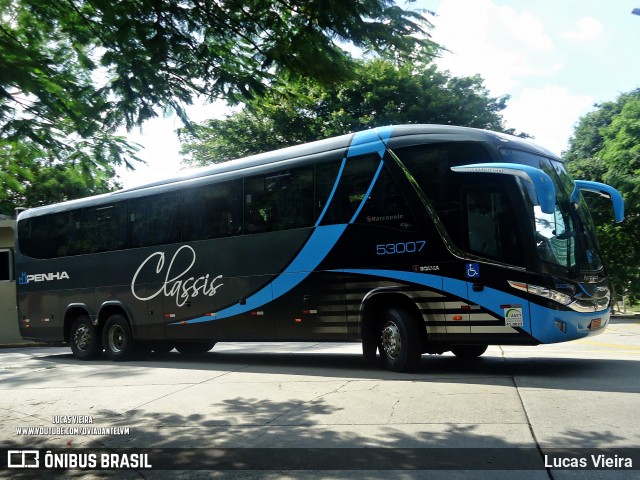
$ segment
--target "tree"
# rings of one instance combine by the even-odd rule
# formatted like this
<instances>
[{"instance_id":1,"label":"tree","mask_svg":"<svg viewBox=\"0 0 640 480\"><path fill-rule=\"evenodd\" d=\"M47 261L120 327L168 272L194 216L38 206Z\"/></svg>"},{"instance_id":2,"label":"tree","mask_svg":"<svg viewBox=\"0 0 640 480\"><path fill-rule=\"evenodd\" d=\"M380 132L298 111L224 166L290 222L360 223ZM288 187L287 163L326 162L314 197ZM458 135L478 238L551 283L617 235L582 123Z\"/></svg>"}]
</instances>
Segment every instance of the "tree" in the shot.
<instances>
[{"instance_id":1,"label":"tree","mask_svg":"<svg viewBox=\"0 0 640 480\"><path fill-rule=\"evenodd\" d=\"M309 77L324 83L348 77L352 70L350 57L340 45L344 41L366 50L409 57L436 49L426 33L429 25L420 12L401 9L393 0L362 0L355 2L340 0L135 0L120 2L99 0L0 0L0 150L11 157L1 180L20 196L36 180L35 174L42 166L71 171L79 166L96 170L99 177L108 178L117 164L132 167L136 149L114 133L121 125L130 129L169 109L188 122L185 108L195 97L227 99L234 102L256 97L282 82L282 78ZM0 200L5 205L13 201L2 190ZM86 189L92 190L91 176L82 178ZM25 181L16 183L9 178L16 175ZM101 181L97 188L111 188Z\"/></svg>"},{"instance_id":2,"label":"tree","mask_svg":"<svg viewBox=\"0 0 640 480\"><path fill-rule=\"evenodd\" d=\"M60 161L30 161L28 155L20 156L19 148L30 148L24 142L9 146L0 144L0 177L4 189L0 194L0 213L10 213L17 207L30 207L68 200L94 194L105 193L120 186L115 180L116 176L114 166L106 162L100 164L88 159ZM16 162L16 158L22 158L22 162Z\"/></svg>"},{"instance_id":3,"label":"tree","mask_svg":"<svg viewBox=\"0 0 640 480\"><path fill-rule=\"evenodd\" d=\"M640 231L640 89L619 96L615 101L596 105L597 109L581 118L570 141L570 147L564 156L569 170L577 178L607 183L618 189L624 197L626 218L623 223L614 224L610 202L595 196L584 194L597 226L600 245L608 267L609 274L618 293L628 292L637 299L640 294L640 247L638 241Z\"/></svg>"},{"instance_id":4,"label":"tree","mask_svg":"<svg viewBox=\"0 0 640 480\"><path fill-rule=\"evenodd\" d=\"M291 83L287 90L273 89L264 98L249 103L240 111L220 120L208 120L190 130L180 130L184 163L191 165L203 165L220 162L278 148L383 125L406 123L435 123L460 125L506 131L500 113L506 106L507 96L492 98L479 76L459 78L438 70L432 63L398 62L385 57L358 61L351 79L340 84L319 85L311 80L299 79Z\"/></svg>"}]
</instances>

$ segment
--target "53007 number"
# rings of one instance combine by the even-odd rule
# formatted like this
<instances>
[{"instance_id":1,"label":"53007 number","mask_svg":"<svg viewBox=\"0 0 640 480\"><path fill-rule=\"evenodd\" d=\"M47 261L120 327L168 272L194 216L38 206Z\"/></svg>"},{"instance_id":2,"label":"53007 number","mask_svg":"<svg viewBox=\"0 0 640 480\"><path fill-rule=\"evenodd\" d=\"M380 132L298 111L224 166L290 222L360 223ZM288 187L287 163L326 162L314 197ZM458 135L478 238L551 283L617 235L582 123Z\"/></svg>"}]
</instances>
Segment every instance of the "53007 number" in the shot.
<instances>
[{"instance_id":1,"label":"53007 number","mask_svg":"<svg viewBox=\"0 0 640 480\"><path fill-rule=\"evenodd\" d=\"M421 240L417 241L385 244L380 244L376 245L376 251L377 255L390 255L410 253L417 253L422 251L427 241Z\"/></svg>"}]
</instances>

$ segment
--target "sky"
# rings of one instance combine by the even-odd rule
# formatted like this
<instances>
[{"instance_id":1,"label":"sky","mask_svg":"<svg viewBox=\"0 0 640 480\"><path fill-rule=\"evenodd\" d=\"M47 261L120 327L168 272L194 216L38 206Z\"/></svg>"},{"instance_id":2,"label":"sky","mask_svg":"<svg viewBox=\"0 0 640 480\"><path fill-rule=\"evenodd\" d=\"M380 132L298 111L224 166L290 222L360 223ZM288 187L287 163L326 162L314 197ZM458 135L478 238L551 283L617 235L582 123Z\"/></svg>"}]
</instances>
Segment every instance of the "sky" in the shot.
<instances>
[{"instance_id":1,"label":"sky","mask_svg":"<svg viewBox=\"0 0 640 480\"><path fill-rule=\"evenodd\" d=\"M425 9L436 14L426 16L435 27L431 30L432 38L447 49L436 61L439 67L457 76L481 75L492 96L509 95L508 107L502 112L506 126L533 136L536 142L559 155L567 149L569 139L580 117L593 110L595 104L613 100L620 94L640 87L640 17L631 13L634 8L640 8L640 0L418 0L408 5L414 9ZM120 171L123 186L131 187L176 174L181 168L179 150L180 146L175 130L183 124L174 116L147 121L142 128L128 133L128 138L144 147L138 154L148 164L139 166L135 172ZM222 101L207 105L197 105L187 110L193 121L198 122L211 118L222 118L228 110Z\"/></svg>"}]
</instances>

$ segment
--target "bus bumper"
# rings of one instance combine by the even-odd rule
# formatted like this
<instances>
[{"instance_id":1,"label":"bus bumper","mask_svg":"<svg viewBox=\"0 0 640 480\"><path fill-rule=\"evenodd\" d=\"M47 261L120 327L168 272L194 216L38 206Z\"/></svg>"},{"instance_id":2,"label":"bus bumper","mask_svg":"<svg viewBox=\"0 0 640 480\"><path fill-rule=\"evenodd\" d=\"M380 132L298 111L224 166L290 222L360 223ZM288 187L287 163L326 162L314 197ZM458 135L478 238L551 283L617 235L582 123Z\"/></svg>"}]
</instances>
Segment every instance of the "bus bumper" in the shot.
<instances>
[{"instance_id":1,"label":"bus bumper","mask_svg":"<svg viewBox=\"0 0 640 480\"><path fill-rule=\"evenodd\" d=\"M532 336L538 340L541 344L550 343L556 343L584 338L590 336L598 335L604 331L610 320L611 308L599 312L587 313L580 313L573 311L561 311L553 310L531 303L530 309Z\"/></svg>"}]
</instances>

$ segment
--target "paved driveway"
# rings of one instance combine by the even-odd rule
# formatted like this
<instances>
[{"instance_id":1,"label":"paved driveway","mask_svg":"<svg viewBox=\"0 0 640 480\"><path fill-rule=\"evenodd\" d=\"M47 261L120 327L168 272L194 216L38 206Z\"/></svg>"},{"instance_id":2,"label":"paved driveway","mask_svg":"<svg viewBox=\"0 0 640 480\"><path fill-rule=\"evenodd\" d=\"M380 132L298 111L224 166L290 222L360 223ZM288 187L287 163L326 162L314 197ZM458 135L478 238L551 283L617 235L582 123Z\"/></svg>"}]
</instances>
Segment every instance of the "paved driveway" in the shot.
<instances>
[{"instance_id":1,"label":"paved driveway","mask_svg":"<svg viewBox=\"0 0 640 480\"><path fill-rule=\"evenodd\" d=\"M187 358L175 353L117 364L106 360L83 362L74 359L66 348L17 348L0 350L0 439L3 447L73 452L78 448L93 448L82 452L127 452L142 448L165 449L147 451L150 463L181 471L135 469L97 472L71 470L57 474L65 478L270 478L514 478L522 479L639 478L640 459L636 450L640 442L640 322L616 320L603 335L579 342L535 347L491 347L482 358L472 363L463 363L451 355L424 356L417 373L399 374L363 366L358 344L277 343L263 344L219 344L203 357ZM503 468L527 467L532 455L540 463L546 453L550 463L566 457L594 459L611 457L614 461L636 454L633 470L598 470L542 468L513 472ZM9 478L38 478L37 473L24 470L0 471ZM479 470L467 471L439 470L433 472L415 471L421 468L457 468L461 466ZM320 471L299 471L301 464ZM246 470L257 466L265 471Z\"/></svg>"}]
</instances>

